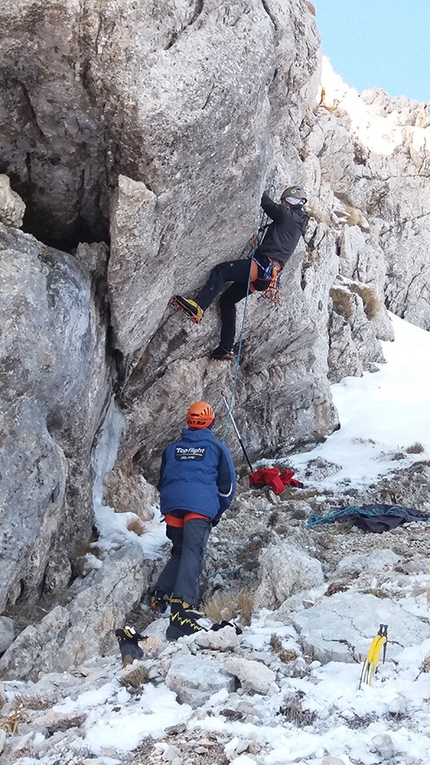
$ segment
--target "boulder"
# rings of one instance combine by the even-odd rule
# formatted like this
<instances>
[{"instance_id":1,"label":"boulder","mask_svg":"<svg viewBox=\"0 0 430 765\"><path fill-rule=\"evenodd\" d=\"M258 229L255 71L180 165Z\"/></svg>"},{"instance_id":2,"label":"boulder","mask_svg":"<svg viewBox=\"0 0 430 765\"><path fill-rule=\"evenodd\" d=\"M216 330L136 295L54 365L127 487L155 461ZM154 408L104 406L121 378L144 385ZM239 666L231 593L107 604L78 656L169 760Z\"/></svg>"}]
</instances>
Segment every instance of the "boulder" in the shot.
<instances>
[{"instance_id":1,"label":"boulder","mask_svg":"<svg viewBox=\"0 0 430 765\"><path fill-rule=\"evenodd\" d=\"M276 676L273 671L262 663L257 661L238 657L233 657L225 662L224 666L226 671L238 678L244 690L255 692L264 695L271 695L279 691L275 681Z\"/></svg>"},{"instance_id":2,"label":"boulder","mask_svg":"<svg viewBox=\"0 0 430 765\"><path fill-rule=\"evenodd\" d=\"M292 618L293 624L300 634L299 639L305 651L315 659L325 664L331 661L358 662L367 655L372 639L377 633L381 623L388 625L387 657L394 657L406 647L419 644L430 637L430 625L402 608L401 604L388 598L378 598L373 595L350 591L337 593L330 597L324 597L313 607L294 614Z\"/></svg>"},{"instance_id":3,"label":"boulder","mask_svg":"<svg viewBox=\"0 0 430 765\"><path fill-rule=\"evenodd\" d=\"M312 557L304 550L284 540L263 550L259 557L261 581L256 592L256 604L269 608L277 608L288 598L303 591L323 584L324 578L321 564L316 558Z\"/></svg>"},{"instance_id":4,"label":"boulder","mask_svg":"<svg viewBox=\"0 0 430 765\"><path fill-rule=\"evenodd\" d=\"M190 704L193 709L202 705L215 693L222 689L232 692L235 687L235 680L227 675L221 662L211 658L188 655L184 656L179 655L173 659L165 679L166 685L177 694L178 700L182 703Z\"/></svg>"}]
</instances>

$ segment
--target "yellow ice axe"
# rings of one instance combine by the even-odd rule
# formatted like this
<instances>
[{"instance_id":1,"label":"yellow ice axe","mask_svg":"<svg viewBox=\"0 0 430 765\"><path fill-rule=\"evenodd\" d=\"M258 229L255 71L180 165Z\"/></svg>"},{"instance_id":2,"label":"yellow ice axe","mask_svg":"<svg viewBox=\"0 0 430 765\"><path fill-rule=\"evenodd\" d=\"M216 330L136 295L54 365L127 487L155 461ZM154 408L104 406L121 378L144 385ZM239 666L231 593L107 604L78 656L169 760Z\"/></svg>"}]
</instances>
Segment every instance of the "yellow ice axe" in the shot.
<instances>
[{"instance_id":1,"label":"yellow ice axe","mask_svg":"<svg viewBox=\"0 0 430 765\"><path fill-rule=\"evenodd\" d=\"M385 662L386 650L386 646L388 639L388 625L387 625L381 623L377 634L372 641L369 651L363 665L360 678L359 689L360 689L363 683L370 685L372 684L372 679L379 661L381 650L383 651L382 658L383 663Z\"/></svg>"}]
</instances>

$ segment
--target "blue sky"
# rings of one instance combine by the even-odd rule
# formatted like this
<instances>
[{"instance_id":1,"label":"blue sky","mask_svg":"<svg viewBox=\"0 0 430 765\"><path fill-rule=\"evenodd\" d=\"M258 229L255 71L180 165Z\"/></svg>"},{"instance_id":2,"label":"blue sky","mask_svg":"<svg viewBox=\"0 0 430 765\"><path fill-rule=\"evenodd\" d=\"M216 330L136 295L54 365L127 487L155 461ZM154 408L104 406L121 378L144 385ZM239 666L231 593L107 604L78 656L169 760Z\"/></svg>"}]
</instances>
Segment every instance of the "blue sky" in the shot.
<instances>
[{"instance_id":1,"label":"blue sky","mask_svg":"<svg viewBox=\"0 0 430 765\"><path fill-rule=\"evenodd\" d=\"M345 82L359 91L373 87L381 87L391 96L405 95L409 98L425 102L430 101L430 0L331 0L313 0L316 10L316 19L324 53L330 60L335 71L340 74Z\"/></svg>"}]
</instances>

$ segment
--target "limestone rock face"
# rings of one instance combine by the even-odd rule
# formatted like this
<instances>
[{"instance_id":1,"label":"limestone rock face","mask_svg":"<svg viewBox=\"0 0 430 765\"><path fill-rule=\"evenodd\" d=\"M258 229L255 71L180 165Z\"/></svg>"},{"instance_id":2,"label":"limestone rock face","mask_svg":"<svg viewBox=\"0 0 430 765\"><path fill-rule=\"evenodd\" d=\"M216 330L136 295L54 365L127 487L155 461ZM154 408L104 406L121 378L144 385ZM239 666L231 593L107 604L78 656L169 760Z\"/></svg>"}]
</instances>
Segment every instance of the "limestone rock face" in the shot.
<instances>
[{"instance_id":1,"label":"limestone rock face","mask_svg":"<svg viewBox=\"0 0 430 765\"><path fill-rule=\"evenodd\" d=\"M317 168L322 182L328 184L337 201L332 201L332 209L343 229L338 241L341 274L375 288L387 308L403 318L426 329L430 329L429 264L428 257L430 229L430 189L428 181L430 169L430 122L428 105L402 98L389 98L382 90L374 89L358 94L333 73L328 62L324 59L322 73L322 92L320 105L306 132L306 165Z\"/></svg>"},{"instance_id":2,"label":"limestone rock face","mask_svg":"<svg viewBox=\"0 0 430 765\"><path fill-rule=\"evenodd\" d=\"M178 388L181 399L185 381L190 377L189 397L213 396L220 402L218 381L230 385L229 372L202 362L219 329L214 308L197 340L181 319L165 322L167 302L173 291L194 291L201 285L211 267L221 259L239 257L258 224L259 201L269 172L278 193L291 180L306 181L301 155L300 122L314 100L318 85L320 54L314 18L301 0L261 2L174 2L167 14L163 3L136 4L130 0L102 4L92 0L83 9L71 0L59 7L55 2L39 5L22 0L4 13L5 55L14 74L16 51L20 50L20 76L8 82L4 125L4 163L14 174L15 184L28 204L26 223L37 234L43 212L43 238L71 242L81 236L106 237L108 216L112 248L107 276L114 345L123 382L136 369L131 385L123 392L129 412L129 434L122 459L128 472L141 442L146 445L138 456L142 465L158 460L160 439L150 423L154 440L147 438L146 408L164 406L157 422L167 438L182 420L172 389ZM310 290L300 286L303 243L285 276L286 296L284 308L271 312L268 306L250 311L247 356L256 385L241 384L240 401L250 401L245 423L252 453L263 447L275 452L282 441L312 442L337 425L327 386L325 319L327 283L333 277L326 269L311 280L319 283L309 304ZM277 356L273 383L277 410L267 392L268 357ZM273 418L279 435L261 437L256 420ZM22 52L23 33L33 44Z\"/></svg>"},{"instance_id":3,"label":"limestone rock face","mask_svg":"<svg viewBox=\"0 0 430 765\"><path fill-rule=\"evenodd\" d=\"M2 437L1 466L2 491L1 510L2 546L0 560L0 609L8 602L32 600L44 589L47 593L69 583L71 576L70 557L75 547L90 536L92 520L91 468L89 458L91 447L109 389L107 366L104 353L105 329L92 290L89 276L71 255L42 246L31 236L0 225L0 322L2 329L0 344L1 385L0 416Z\"/></svg>"},{"instance_id":4,"label":"limestone rock face","mask_svg":"<svg viewBox=\"0 0 430 765\"><path fill-rule=\"evenodd\" d=\"M4 617L0 617L0 654L4 652L9 646L13 641L15 637L15 632L14 625L12 619L2 616Z\"/></svg>"},{"instance_id":5,"label":"limestone rock face","mask_svg":"<svg viewBox=\"0 0 430 765\"><path fill-rule=\"evenodd\" d=\"M138 601L147 582L142 569L143 551L136 545L119 550L109 557L103 568L88 576L68 606L57 605L37 625L31 625L24 629L0 660L0 671L5 679L18 679L26 677L36 680L41 672L64 671L88 658L110 652L116 643L115 630L118 625L123 623L130 603Z\"/></svg>"},{"instance_id":6,"label":"limestone rock face","mask_svg":"<svg viewBox=\"0 0 430 765\"><path fill-rule=\"evenodd\" d=\"M10 180L7 175L0 174L0 222L7 225L19 228L21 226L25 210L25 204L16 192L11 189Z\"/></svg>"},{"instance_id":7,"label":"limestone rock face","mask_svg":"<svg viewBox=\"0 0 430 765\"><path fill-rule=\"evenodd\" d=\"M298 118L318 52L314 21L299 0L287 4L274 0L268 5L256 0L223 3L175 0L167 13L164 2L135 4L132 0L89 1L84 7L72 0L63 3L21 0L2 10L3 56L9 67L5 84L5 106L1 129L5 142L4 159L29 207L27 218L36 234L49 231L52 240L66 240L89 234L94 238L107 235L110 189L120 171L146 184L156 195L169 194L184 229L190 229L189 257L201 241L202 222L213 246L219 238L215 228L218 219L231 208L226 188L235 196L234 217L245 222L258 201L262 173L270 152L268 87L279 68L271 92L280 95L278 121L293 107ZM166 216L161 222L166 236L179 244L181 234ZM236 236L230 230L229 247L234 250ZM39 214L49 210L50 219L42 222Z\"/></svg>"}]
</instances>

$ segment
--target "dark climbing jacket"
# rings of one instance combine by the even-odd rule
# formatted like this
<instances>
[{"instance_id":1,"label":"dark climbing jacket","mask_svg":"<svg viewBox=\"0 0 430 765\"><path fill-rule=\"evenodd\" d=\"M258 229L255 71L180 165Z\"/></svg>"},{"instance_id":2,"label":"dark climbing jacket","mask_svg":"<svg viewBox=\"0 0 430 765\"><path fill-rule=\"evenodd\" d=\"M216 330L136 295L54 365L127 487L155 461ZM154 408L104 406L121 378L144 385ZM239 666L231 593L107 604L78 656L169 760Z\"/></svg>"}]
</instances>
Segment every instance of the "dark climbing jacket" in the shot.
<instances>
[{"instance_id":1,"label":"dark climbing jacket","mask_svg":"<svg viewBox=\"0 0 430 765\"><path fill-rule=\"evenodd\" d=\"M275 203L265 191L262 196L261 205L264 211L273 221L268 227L262 243L259 245L256 256L258 260L263 256L277 260L283 268L293 253L301 236L304 234L309 217L300 205L290 207Z\"/></svg>"},{"instance_id":2,"label":"dark climbing jacket","mask_svg":"<svg viewBox=\"0 0 430 765\"><path fill-rule=\"evenodd\" d=\"M177 510L200 513L211 519L221 515L230 505L236 489L235 471L230 453L227 447L217 439L208 428L196 430L184 428L182 432L181 439L167 447L163 454L158 486L160 493L160 506L162 515Z\"/></svg>"}]
</instances>

